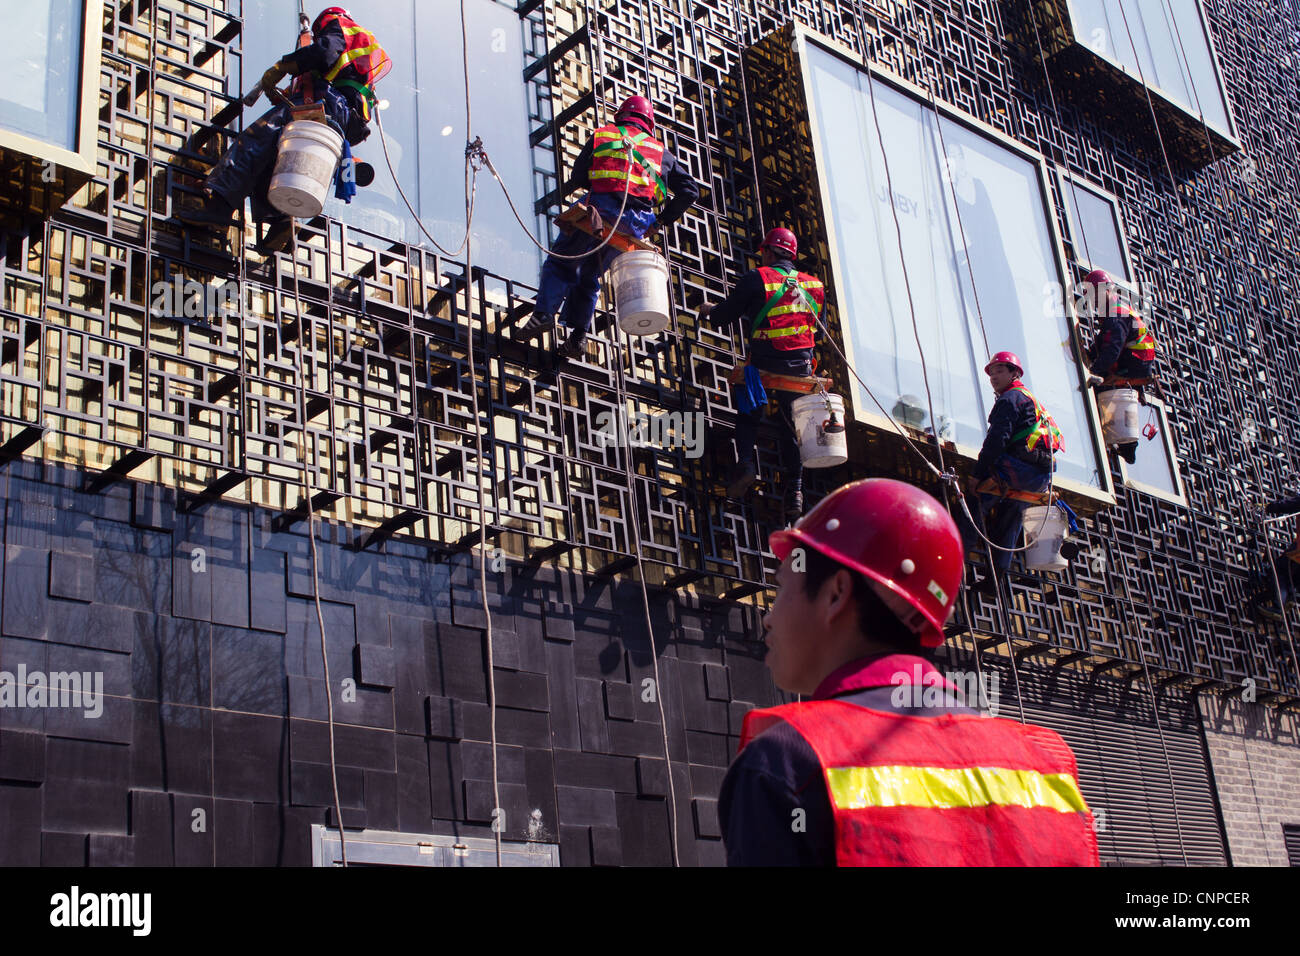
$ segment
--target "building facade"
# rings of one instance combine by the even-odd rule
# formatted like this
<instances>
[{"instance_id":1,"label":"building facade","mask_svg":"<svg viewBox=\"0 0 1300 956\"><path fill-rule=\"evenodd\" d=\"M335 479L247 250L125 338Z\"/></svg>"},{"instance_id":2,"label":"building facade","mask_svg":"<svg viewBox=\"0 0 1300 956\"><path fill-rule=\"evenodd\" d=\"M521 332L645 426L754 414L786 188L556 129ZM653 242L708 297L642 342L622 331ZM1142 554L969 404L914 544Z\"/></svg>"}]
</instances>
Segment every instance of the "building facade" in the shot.
<instances>
[{"instance_id":1,"label":"building facade","mask_svg":"<svg viewBox=\"0 0 1300 956\"><path fill-rule=\"evenodd\" d=\"M964 472L979 446L991 396L979 372L991 352L1012 348L1067 437L1054 480L1080 518L1078 555L1059 573L1013 571L1009 599L968 595L961 612L972 631L942 649L941 667L980 677L1000 715L1052 726L1074 747L1107 864L1297 864L1295 616L1266 622L1250 606L1293 529L1260 521L1262 503L1296 494L1291 445L1300 423L1294 284L1300 11L1290 0L988 0L878 3L867 0L553 0L375 3L365 16L396 64L380 86L383 125L356 152L379 172L350 205L332 199L283 252L259 252L254 225L211 234L176 222L231 136L257 115L238 100L297 38L296 3L60 0L30 27L33 66L0 102L0 443L6 497L0 624L0 861L9 864L329 864L340 859L339 816L351 862L462 865L501 862L523 865L715 865L724 861L715 801L746 711L783 700L765 671L760 621L776 566L765 538L782 524L776 432L760 432L760 490L742 504L721 493L737 418L725 377L743 358L743 343L696 318L748 269L765 228L786 224L801 237L800 266L828 284L823 368L850 409L850 462L808 478L813 498L850 478L889 475L944 493L934 469ZM621 334L608 296L583 356L564 365L513 335L532 309L543 246L585 139L631 93L650 97L663 139L704 187L700 202L667 235L673 315L668 332L646 339ZM1095 329L1076 309L1075 282L1095 266L1112 272L1150 320L1160 348L1161 391L1142 412L1149 429L1132 467L1108 455L1080 353ZM500 175L465 166L465 142L477 137Z\"/></svg>"}]
</instances>

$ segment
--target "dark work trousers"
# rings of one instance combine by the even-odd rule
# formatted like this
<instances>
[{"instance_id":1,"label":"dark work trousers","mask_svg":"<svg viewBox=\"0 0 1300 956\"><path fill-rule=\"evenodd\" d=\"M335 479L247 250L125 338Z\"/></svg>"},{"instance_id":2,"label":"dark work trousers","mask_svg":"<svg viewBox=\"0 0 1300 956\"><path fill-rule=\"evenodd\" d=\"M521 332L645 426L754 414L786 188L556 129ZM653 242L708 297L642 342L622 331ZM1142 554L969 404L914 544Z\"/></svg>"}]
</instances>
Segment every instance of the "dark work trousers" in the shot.
<instances>
[{"instance_id":1,"label":"dark work trousers","mask_svg":"<svg viewBox=\"0 0 1300 956\"><path fill-rule=\"evenodd\" d=\"M774 390L769 393L769 398L775 396L783 424L781 428L780 451L783 475L789 475L789 482L784 484L787 493L802 489L803 469L798 439L795 433L791 408L794 401L804 396L796 392ZM756 355L750 359L750 364L763 371L794 376L811 376L813 372L809 350L793 350L786 356ZM747 416L739 415L735 437L738 463L754 463L756 454L755 445L759 424L768 409L760 407ZM738 401L740 386L734 386L733 397Z\"/></svg>"},{"instance_id":2,"label":"dark work trousers","mask_svg":"<svg viewBox=\"0 0 1300 956\"><path fill-rule=\"evenodd\" d=\"M992 549L994 567L1000 572L1006 572L1010 567L1014 553L1006 549L1019 547L1024 512L1029 503L989 494L979 494L978 511L973 514L982 526L984 535L998 547ZM992 475L1013 489L1034 492L1047 491L1052 473L1004 454L993 462ZM964 545L967 550L983 550L985 544L962 512L960 522Z\"/></svg>"},{"instance_id":3,"label":"dark work trousers","mask_svg":"<svg viewBox=\"0 0 1300 956\"><path fill-rule=\"evenodd\" d=\"M534 313L553 315L564 305L559 319L570 330L589 331L604 274L621 250L607 244L597 252L578 260L548 256L542 267ZM621 193L590 194L587 201L599 210L607 226L617 221L619 231L641 239L657 219L653 210L626 207L621 219L617 218L624 198ZM576 230L560 236L551 248L552 252L565 256L579 256L594 249L602 241L585 232Z\"/></svg>"},{"instance_id":4,"label":"dark work trousers","mask_svg":"<svg viewBox=\"0 0 1300 956\"><path fill-rule=\"evenodd\" d=\"M252 197L253 218L272 223L284 221L289 218L270 205L266 199L278 152L279 137L292 116L288 106L275 106L238 135L210 173L205 184L210 191L221 196L238 211L242 208L245 198ZM353 119L351 110L344 98L328 87L320 101L325 104L327 117L339 133L351 128ZM303 96L293 96L294 105L301 105Z\"/></svg>"}]
</instances>

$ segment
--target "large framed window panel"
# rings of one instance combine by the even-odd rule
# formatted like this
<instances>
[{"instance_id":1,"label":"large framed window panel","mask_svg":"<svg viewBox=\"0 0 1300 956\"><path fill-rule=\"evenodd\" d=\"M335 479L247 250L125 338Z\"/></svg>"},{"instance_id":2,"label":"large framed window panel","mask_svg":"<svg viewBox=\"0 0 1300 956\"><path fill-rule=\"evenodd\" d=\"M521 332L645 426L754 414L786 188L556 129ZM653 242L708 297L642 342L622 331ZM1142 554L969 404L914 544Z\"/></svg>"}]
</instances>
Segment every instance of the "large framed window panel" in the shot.
<instances>
[{"instance_id":1,"label":"large framed window panel","mask_svg":"<svg viewBox=\"0 0 1300 956\"><path fill-rule=\"evenodd\" d=\"M1076 40L1147 87L1230 139L1236 137L1232 114L1217 66L1213 42L1200 0L1067 0Z\"/></svg>"},{"instance_id":2,"label":"large framed window panel","mask_svg":"<svg viewBox=\"0 0 1300 956\"><path fill-rule=\"evenodd\" d=\"M445 248L457 249L465 233L465 92L459 12L455 5L415 0L375 0L362 8L352 7L358 22L373 33L394 61L391 72L377 85L377 95L389 105L382 113L389 154L403 190L425 227ZM524 72L523 24L513 5L493 0L465 0L474 127L522 214L527 218L535 195ZM386 165L377 122L372 122L370 137L354 149L355 156L374 165L377 176L371 185L360 189L350 205L331 198L325 203L325 215L376 235L426 247L431 245L404 203ZM542 257L522 232L497 184L485 170L479 175L471 250L475 266L512 279L533 282ZM244 89L256 83L263 71L296 46L298 11L297 0L245 0L242 56Z\"/></svg>"},{"instance_id":3,"label":"large framed window panel","mask_svg":"<svg viewBox=\"0 0 1300 956\"><path fill-rule=\"evenodd\" d=\"M93 175L95 167L100 54L101 5L83 0L0 0L0 13L9 30L10 62L0 94L0 147L59 165L81 175Z\"/></svg>"},{"instance_id":4,"label":"large framed window panel","mask_svg":"<svg viewBox=\"0 0 1300 956\"><path fill-rule=\"evenodd\" d=\"M1064 200L1069 238L1080 275L1096 268L1104 269L1113 277L1127 286L1131 294L1141 288L1134 274L1117 198L1099 187L1058 167L1058 183ZM1134 465L1119 460L1119 478L1123 485L1185 507L1187 503L1178 463L1178 457L1165 403L1148 393L1147 405L1142 411L1144 423L1156 426L1156 435L1139 441ZM1158 342L1159 330L1154 327L1148 304L1139 293L1129 304L1143 314Z\"/></svg>"},{"instance_id":5,"label":"large framed window panel","mask_svg":"<svg viewBox=\"0 0 1300 956\"><path fill-rule=\"evenodd\" d=\"M1082 369L1071 352L1063 249L1051 210L1046 166L1041 156L957 111L941 106L938 115L921 91L875 68L865 69L857 55L801 30L802 65L846 352L876 397L892 416L955 443L964 456L978 455L995 397L982 370L990 353L1011 349L1026 362L1025 384L1058 421L1066 447L1057 457L1057 484L1105 502L1111 500L1108 470L1103 466L1094 406L1084 397ZM853 403L857 419L892 428L860 384L854 384ZM927 371L936 421L931 421L925 378Z\"/></svg>"}]
</instances>

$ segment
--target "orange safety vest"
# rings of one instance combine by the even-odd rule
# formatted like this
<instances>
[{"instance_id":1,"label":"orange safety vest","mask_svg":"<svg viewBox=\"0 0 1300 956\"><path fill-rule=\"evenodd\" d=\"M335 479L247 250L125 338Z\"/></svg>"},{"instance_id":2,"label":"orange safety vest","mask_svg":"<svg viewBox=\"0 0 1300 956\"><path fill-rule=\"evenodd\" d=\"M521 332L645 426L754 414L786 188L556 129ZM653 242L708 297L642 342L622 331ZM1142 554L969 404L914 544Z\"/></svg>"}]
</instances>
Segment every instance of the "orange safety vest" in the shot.
<instances>
[{"instance_id":1,"label":"orange safety vest","mask_svg":"<svg viewBox=\"0 0 1300 956\"><path fill-rule=\"evenodd\" d=\"M1146 327L1141 315L1135 312L1129 311L1128 313L1131 319L1131 331L1129 340L1125 343L1125 348L1138 360L1149 364L1155 360L1156 352L1156 346L1154 338Z\"/></svg>"},{"instance_id":2,"label":"orange safety vest","mask_svg":"<svg viewBox=\"0 0 1300 956\"><path fill-rule=\"evenodd\" d=\"M1028 428L1012 436L1012 442L1025 440L1027 448L1032 451L1040 440L1045 441L1051 452L1055 453L1063 449L1063 438L1055 421L1047 411L1019 380L1015 380L1008 390L1017 390L1023 393L1034 405L1036 418L1035 423Z\"/></svg>"},{"instance_id":3,"label":"orange safety vest","mask_svg":"<svg viewBox=\"0 0 1300 956\"><path fill-rule=\"evenodd\" d=\"M755 317L751 330L751 338L771 341L772 347L783 351L814 348L816 323L824 304L824 286L819 280L807 274L761 266L758 271L768 298L764 306Z\"/></svg>"},{"instance_id":4,"label":"orange safety vest","mask_svg":"<svg viewBox=\"0 0 1300 956\"><path fill-rule=\"evenodd\" d=\"M344 51L322 78L338 89L352 89L360 94L359 99L363 120L370 122L371 110L377 101L373 88L392 68L392 61L374 36L351 19L337 14L329 14L320 21L320 30L337 20L341 27L346 43ZM315 99L311 82L312 76L308 75L295 80L294 91L305 87L307 100ZM346 68L352 71L348 76L339 77Z\"/></svg>"},{"instance_id":5,"label":"orange safety vest","mask_svg":"<svg viewBox=\"0 0 1300 956\"><path fill-rule=\"evenodd\" d=\"M644 131L629 132L625 126L610 124L598 128L593 135L593 151L589 176L592 192L621 194L626 190L628 196L653 200L661 204L667 197L667 191L661 176L664 146Z\"/></svg>"},{"instance_id":6,"label":"orange safety vest","mask_svg":"<svg viewBox=\"0 0 1300 956\"><path fill-rule=\"evenodd\" d=\"M788 722L810 745L822 767L834 820L836 860L840 866L918 865L926 866L1100 866L1092 815L1078 787L1076 758L1055 731L1004 719L961 714L921 717L880 712L835 699L809 701L749 712L743 721L741 749L775 721Z\"/></svg>"}]
</instances>

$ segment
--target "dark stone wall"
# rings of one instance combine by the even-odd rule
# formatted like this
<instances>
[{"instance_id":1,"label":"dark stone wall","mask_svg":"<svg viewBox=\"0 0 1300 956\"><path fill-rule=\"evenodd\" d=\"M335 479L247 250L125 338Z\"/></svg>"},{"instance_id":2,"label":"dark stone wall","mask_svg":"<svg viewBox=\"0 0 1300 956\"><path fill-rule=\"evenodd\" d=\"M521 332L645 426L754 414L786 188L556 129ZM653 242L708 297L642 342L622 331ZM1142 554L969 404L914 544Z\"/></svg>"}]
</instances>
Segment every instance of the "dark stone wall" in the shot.
<instances>
[{"instance_id":1,"label":"dark stone wall","mask_svg":"<svg viewBox=\"0 0 1300 956\"><path fill-rule=\"evenodd\" d=\"M0 864L308 864L310 824L333 822L325 683L305 521L283 534L270 531L271 514L221 503L178 514L172 494L157 485L118 483L100 494L83 494L77 472L20 462L6 466L0 672L102 671L105 700L97 718L73 708L0 707ZM754 611L650 591L656 650L647 636L641 590L634 580L587 580L558 570L513 564L487 577L493 627L500 791L508 840L524 840L533 810L564 864L670 864L668 782L659 705L645 691L657 685L666 716L683 866L723 862L715 800L746 710L778 700L761 658ZM470 557L392 541L381 552L352 550L348 529L325 524L319 541L320 597L334 706L340 800L346 827L491 837L492 786L485 623ZM355 682L355 701L344 700L344 680ZM195 832L196 810L202 810L206 828Z\"/></svg>"}]
</instances>

